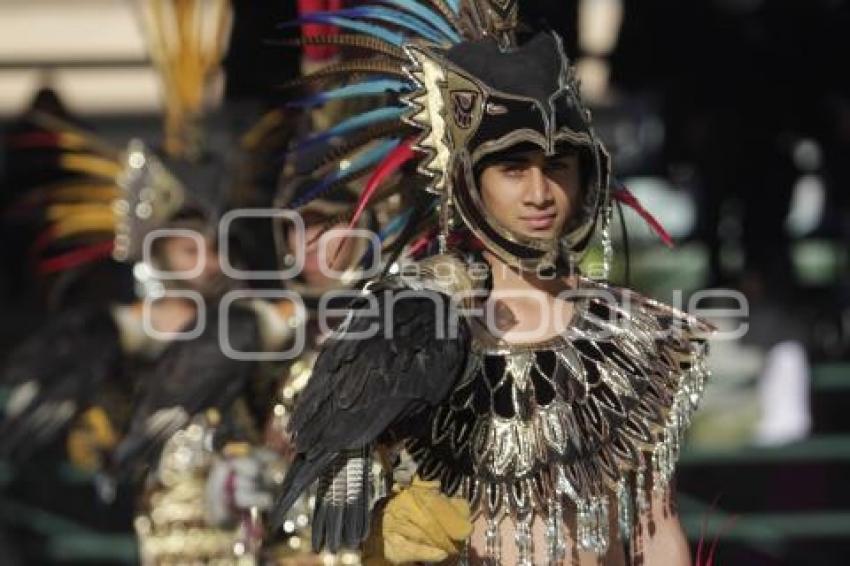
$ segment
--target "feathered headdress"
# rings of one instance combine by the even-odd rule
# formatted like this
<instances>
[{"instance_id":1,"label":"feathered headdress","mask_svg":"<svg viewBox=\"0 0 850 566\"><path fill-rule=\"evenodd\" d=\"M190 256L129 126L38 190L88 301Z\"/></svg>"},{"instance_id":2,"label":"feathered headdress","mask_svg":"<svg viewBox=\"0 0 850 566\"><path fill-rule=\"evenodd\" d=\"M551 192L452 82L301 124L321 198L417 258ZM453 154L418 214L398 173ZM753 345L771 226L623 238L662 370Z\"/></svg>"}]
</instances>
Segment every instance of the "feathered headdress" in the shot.
<instances>
[{"instance_id":1,"label":"feathered headdress","mask_svg":"<svg viewBox=\"0 0 850 566\"><path fill-rule=\"evenodd\" d=\"M48 149L58 156L51 166L61 173L61 181L29 190L12 208L11 215L29 214L38 216L41 227L32 248L39 274L51 274L110 257L123 261L140 260L145 233L171 222L177 214L189 207L208 221L214 220L220 198L221 163L204 152L198 123L204 108L205 96L219 67L229 30L230 10L228 1L204 2L197 0L152 0L139 4L152 59L162 80L164 96L164 139L162 151L155 151L140 140L132 140L124 150L67 121L45 114L34 114L34 119L41 132L11 136L9 143L14 147L36 151Z\"/></svg>"},{"instance_id":2,"label":"feathered headdress","mask_svg":"<svg viewBox=\"0 0 850 566\"><path fill-rule=\"evenodd\" d=\"M160 79L165 104L163 149L169 157L193 161L199 159L203 150L203 135L200 123L216 81L221 78L221 62L227 46L232 23L232 12L229 0L147 0L137 3L149 53Z\"/></svg>"},{"instance_id":3,"label":"feathered headdress","mask_svg":"<svg viewBox=\"0 0 850 566\"><path fill-rule=\"evenodd\" d=\"M438 235L443 250L450 244L457 217L478 241L510 263L526 270L554 264L561 259L578 262L593 234L601 211L607 209L610 197L607 153L590 126L590 114L583 104L575 74L556 34L542 33L521 46L516 44L517 0L380 0L359 7L304 15L292 24L320 23L339 27L341 34L305 37L295 42L304 45L328 44L355 48L365 55L328 66L284 86L312 86L314 90L291 104L311 108L332 100L377 96L385 104L344 120L304 140L293 151L297 154L320 154L319 163L330 169L312 174L313 186L289 205L296 209L355 178L369 175L358 203L353 207L351 221L353 225L390 178L407 164L425 179L424 186L437 200L426 205L438 209L438 228L425 233ZM485 213L477 187L475 167L484 157L521 143L531 143L551 155L564 143L581 150L587 172L580 211L557 240L534 239L514 233ZM405 226L404 216L414 216L407 210L395 225Z\"/></svg>"},{"instance_id":4,"label":"feathered headdress","mask_svg":"<svg viewBox=\"0 0 850 566\"><path fill-rule=\"evenodd\" d=\"M139 141L132 141L127 151L121 151L93 134L55 117L37 113L31 118L44 131L10 137L9 144L17 148L34 150L53 149L57 157L52 167L61 174L60 181L28 191L7 213L15 216L32 215L38 218L40 227L30 250L35 259L38 273L45 275L69 270L79 266L111 257L127 260L131 248L140 244L140 230L158 226L183 205L185 193L181 184L168 173L156 157L150 154Z\"/></svg>"}]
</instances>

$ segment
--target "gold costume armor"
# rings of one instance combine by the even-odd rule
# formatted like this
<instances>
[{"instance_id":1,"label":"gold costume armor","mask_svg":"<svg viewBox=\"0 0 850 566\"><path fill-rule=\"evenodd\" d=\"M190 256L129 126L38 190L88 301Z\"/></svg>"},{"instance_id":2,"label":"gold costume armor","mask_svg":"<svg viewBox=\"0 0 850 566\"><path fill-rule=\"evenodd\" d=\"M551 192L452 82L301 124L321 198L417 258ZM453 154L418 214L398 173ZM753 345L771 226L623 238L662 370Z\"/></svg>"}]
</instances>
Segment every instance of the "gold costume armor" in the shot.
<instances>
[{"instance_id":1,"label":"gold costume armor","mask_svg":"<svg viewBox=\"0 0 850 566\"><path fill-rule=\"evenodd\" d=\"M202 563L223 566L247 566L256 564L249 529L242 525L230 529L210 526L205 515L206 501L206 484L214 454L210 445L219 418L215 413L196 418L188 427L175 433L164 445L156 473L148 480L151 484L143 495L139 513L135 519L134 526L138 537L142 563L147 566L164 566Z\"/></svg>"}]
</instances>

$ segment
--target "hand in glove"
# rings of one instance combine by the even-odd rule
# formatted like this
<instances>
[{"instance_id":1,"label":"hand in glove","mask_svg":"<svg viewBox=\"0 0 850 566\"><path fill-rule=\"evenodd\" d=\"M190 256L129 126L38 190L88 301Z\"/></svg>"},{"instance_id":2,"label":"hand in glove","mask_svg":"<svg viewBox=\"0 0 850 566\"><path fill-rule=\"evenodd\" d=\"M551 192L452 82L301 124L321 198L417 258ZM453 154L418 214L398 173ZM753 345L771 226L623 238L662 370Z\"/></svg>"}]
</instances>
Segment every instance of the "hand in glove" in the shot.
<instances>
[{"instance_id":1,"label":"hand in glove","mask_svg":"<svg viewBox=\"0 0 850 566\"><path fill-rule=\"evenodd\" d=\"M439 491L439 481L427 482L415 477L409 487L398 489L379 512L378 522L366 543L364 550L364 561L369 566L415 562L439 562L459 553L460 547L472 532L469 503L464 499L457 497L447 497Z\"/></svg>"}]
</instances>

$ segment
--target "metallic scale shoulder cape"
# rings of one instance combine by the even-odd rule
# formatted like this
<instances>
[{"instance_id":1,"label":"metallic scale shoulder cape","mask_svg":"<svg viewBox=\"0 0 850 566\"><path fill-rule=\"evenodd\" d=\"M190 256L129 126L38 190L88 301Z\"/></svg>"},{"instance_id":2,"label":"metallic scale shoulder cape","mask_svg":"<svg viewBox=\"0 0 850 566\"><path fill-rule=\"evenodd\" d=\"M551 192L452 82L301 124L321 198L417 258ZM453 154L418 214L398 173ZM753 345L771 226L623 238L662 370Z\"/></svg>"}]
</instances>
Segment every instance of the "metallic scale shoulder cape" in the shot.
<instances>
[{"instance_id":1,"label":"metallic scale shoulder cape","mask_svg":"<svg viewBox=\"0 0 850 566\"><path fill-rule=\"evenodd\" d=\"M507 515L515 521L520 559L525 545L530 558L531 525L535 515L546 519L551 562L563 559L565 525L562 521L564 504L574 505L577 513L576 543L583 549L604 553L609 543L609 498L616 496L623 540L630 536L635 507L645 509L648 503L644 487L649 479L656 490L666 490L673 474L682 437L699 400L708 374L706 363L708 325L682 312L624 288L599 285L584 279L573 322L564 334L544 343L523 346L500 343L484 331L476 332L462 377L430 417L429 434L408 440L408 447L425 479L439 479L447 494L463 494L488 521L487 544L491 556L498 559L498 525Z\"/></svg>"},{"instance_id":2,"label":"metallic scale shoulder cape","mask_svg":"<svg viewBox=\"0 0 850 566\"><path fill-rule=\"evenodd\" d=\"M488 553L498 561L498 524L508 516L516 523L520 556L531 556L531 525L535 515L547 520L553 562L563 553L565 532L561 512L567 504L577 508L577 545L601 554L607 549L609 499L618 496L624 538L630 534L633 508L647 506L646 480L659 490L667 489L678 455L681 438L700 397L708 372L705 365L708 325L684 313L630 291L583 281L574 321L563 335L541 344L517 346L502 344L478 329L478 322L461 319L455 338L437 339L441 312L432 301L441 296L448 305L452 291L424 279L397 278L374 287L373 293L408 294L391 320L383 316L390 301L384 300L367 316L366 300L354 305L348 320L323 348L292 423L299 457L286 481L278 512L284 512L301 491L321 475L319 502L325 526L314 523L315 546L356 545L367 529L328 538L334 524L349 520L353 502L368 500L364 480L366 451L373 443L403 441L426 479L439 479L447 494L464 494L488 521ZM353 338L371 324L379 325L372 338ZM386 338L386 329L393 328L394 338Z\"/></svg>"}]
</instances>

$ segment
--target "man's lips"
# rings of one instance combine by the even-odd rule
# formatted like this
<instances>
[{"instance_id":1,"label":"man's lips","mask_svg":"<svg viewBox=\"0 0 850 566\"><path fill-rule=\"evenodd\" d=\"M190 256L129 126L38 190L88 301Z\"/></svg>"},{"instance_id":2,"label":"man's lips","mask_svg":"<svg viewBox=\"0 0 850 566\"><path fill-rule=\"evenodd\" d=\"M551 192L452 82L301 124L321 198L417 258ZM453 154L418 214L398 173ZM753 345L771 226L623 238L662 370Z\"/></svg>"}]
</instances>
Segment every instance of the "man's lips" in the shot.
<instances>
[{"instance_id":1,"label":"man's lips","mask_svg":"<svg viewBox=\"0 0 850 566\"><path fill-rule=\"evenodd\" d=\"M556 215L555 213L549 213L545 214L541 214L525 216L521 217L521 220L534 229L548 229L553 225Z\"/></svg>"}]
</instances>

